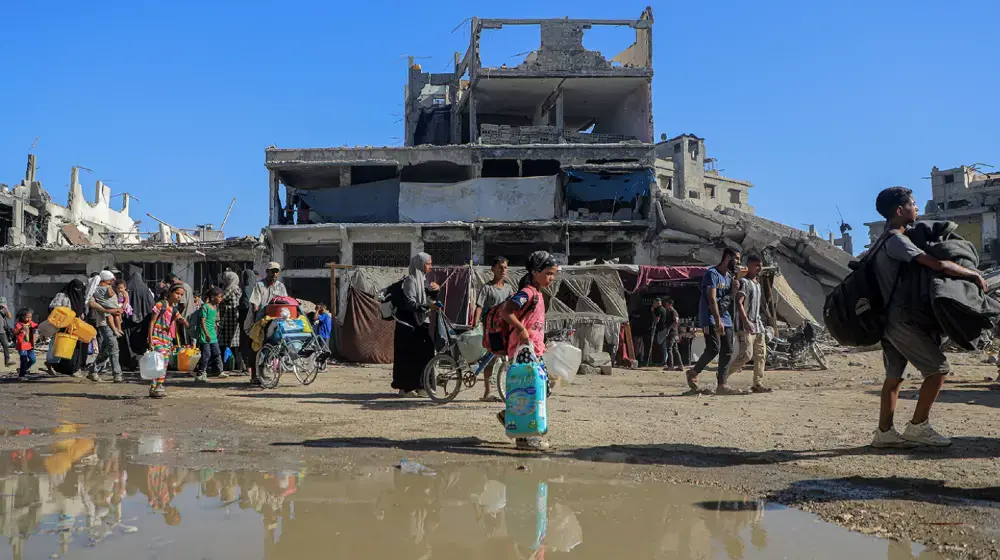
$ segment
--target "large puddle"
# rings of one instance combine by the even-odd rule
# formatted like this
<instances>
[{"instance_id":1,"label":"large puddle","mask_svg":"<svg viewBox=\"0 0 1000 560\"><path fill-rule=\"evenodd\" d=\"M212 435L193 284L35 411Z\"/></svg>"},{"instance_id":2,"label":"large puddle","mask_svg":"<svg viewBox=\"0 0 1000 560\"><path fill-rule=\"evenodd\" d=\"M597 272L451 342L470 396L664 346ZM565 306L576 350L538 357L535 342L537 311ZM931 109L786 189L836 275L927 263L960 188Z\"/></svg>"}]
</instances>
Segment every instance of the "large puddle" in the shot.
<instances>
[{"instance_id":1,"label":"large puddle","mask_svg":"<svg viewBox=\"0 0 1000 560\"><path fill-rule=\"evenodd\" d=\"M211 469L189 469L155 464L171 443L154 438L121 438L111 441L74 437L45 447L4 452L0 462L0 524L10 546L0 549L0 558L262 559L349 558L467 559L472 558L541 560L547 556L619 560L627 558L696 559L721 558L885 558L890 560L939 558L915 545L886 541L850 532L795 510L767 506L737 495L673 484L619 480L599 465L582 466L552 461L525 461L529 468L500 464L382 465L328 473L295 471L265 472L230 472Z\"/></svg>"}]
</instances>

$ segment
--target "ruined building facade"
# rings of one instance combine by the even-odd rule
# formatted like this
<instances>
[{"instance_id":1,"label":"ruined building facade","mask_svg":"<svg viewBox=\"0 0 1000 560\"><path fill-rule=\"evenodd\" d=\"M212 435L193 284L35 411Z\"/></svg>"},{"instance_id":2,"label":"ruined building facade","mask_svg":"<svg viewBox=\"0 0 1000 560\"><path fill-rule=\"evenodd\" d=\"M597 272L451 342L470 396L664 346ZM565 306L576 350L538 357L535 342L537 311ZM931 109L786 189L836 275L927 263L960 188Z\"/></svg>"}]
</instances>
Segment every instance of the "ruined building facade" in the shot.
<instances>
[{"instance_id":1,"label":"ruined building facade","mask_svg":"<svg viewBox=\"0 0 1000 560\"><path fill-rule=\"evenodd\" d=\"M360 265L406 266L414 253L426 251L441 265L482 264L501 254L518 266L532 250L544 249L562 256L565 263L617 258L624 263L655 263L655 257L643 241L650 235L656 192L652 110L652 12L649 8L636 20L551 20L471 19L471 43L464 55L457 54L453 73L427 73L411 62L406 91L405 147L266 149L266 165L270 175L270 223L268 235L274 258L284 263L290 284L301 291L329 291L327 262ZM519 66L486 68L479 59L484 32L524 25L539 26L541 43ZM611 59L582 46L585 32L595 26L617 26L634 35L634 45Z\"/></svg>"},{"instance_id":2,"label":"ruined building facade","mask_svg":"<svg viewBox=\"0 0 1000 560\"><path fill-rule=\"evenodd\" d=\"M669 140L665 139L656 144L656 176L662 195L688 201L710 210L721 208L730 208L753 214L754 210L749 201L749 189L753 187L752 183L721 176L717 166L717 160L707 157L704 139L690 134L684 134Z\"/></svg>"}]
</instances>

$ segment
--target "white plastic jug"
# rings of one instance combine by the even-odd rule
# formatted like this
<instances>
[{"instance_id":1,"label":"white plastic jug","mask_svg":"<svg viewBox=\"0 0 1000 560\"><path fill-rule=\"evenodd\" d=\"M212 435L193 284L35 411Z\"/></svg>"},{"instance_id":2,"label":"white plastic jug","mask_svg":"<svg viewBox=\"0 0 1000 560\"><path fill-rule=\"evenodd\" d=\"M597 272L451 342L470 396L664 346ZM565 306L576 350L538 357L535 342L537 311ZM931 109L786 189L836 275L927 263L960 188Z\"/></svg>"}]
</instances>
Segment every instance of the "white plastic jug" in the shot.
<instances>
[{"instance_id":1,"label":"white plastic jug","mask_svg":"<svg viewBox=\"0 0 1000 560\"><path fill-rule=\"evenodd\" d=\"M482 325L480 324L471 330L459 336L457 342L461 354L466 361L470 363L474 363L486 353L486 351L483 346L483 338Z\"/></svg>"},{"instance_id":2,"label":"white plastic jug","mask_svg":"<svg viewBox=\"0 0 1000 560\"><path fill-rule=\"evenodd\" d=\"M582 350L567 342L561 341L547 344L544 356L544 360L549 376L555 379L559 379L566 383L571 383L579 369L582 362Z\"/></svg>"},{"instance_id":3,"label":"white plastic jug","mask_svg":"<svg viewBox=\"0 0 1000 560\"><path fill-rule=\"evenodd\" d=\"M149 380L158 379L164 377L166 372L166 360L160 353L153 351L149 351L140 358L139 364L140 374L143 379Z\"/></svg>"}]
</instances>

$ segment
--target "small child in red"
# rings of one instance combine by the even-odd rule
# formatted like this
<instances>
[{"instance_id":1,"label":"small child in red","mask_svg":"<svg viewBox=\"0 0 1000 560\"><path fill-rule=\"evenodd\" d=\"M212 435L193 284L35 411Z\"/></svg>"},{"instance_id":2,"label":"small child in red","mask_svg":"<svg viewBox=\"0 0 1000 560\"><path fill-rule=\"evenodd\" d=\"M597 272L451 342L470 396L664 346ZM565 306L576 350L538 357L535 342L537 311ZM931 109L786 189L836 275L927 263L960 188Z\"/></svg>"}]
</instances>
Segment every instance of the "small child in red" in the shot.
<instances>
[{"instance_id":1,"label":"small child in red","mask_svg":"<svg viewBox=\"0 0 1000 560\"><path fill-rule=\"evenodd\" d=\"M19 352L20 358L19 379L23 381L27 379L28 370L36 363L36 358L34 350L34 345L38 324L32 321L32 310L24 308L17 312L17 321L14 328L15 344L15 349Z\"/></svg>"}]
</instances>

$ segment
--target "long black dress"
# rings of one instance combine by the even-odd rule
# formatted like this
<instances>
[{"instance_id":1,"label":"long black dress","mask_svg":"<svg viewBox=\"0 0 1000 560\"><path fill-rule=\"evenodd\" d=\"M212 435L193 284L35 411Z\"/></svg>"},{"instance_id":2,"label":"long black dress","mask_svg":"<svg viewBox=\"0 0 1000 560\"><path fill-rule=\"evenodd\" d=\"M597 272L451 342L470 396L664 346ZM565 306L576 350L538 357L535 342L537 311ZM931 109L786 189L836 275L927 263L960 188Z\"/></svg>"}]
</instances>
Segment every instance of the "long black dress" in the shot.
<instances>
[{"instance_id":1,"label":"long black dress","mask_svg":"<svg viewBox=\"0 0 1000 560\"><path fill-rule=\"evenodd\" d=\"M396 310L399 321L395 321L392 388L408 392L423 389L423 370L435 354L428 323L423 321L429 306L418 306L407 300ZM429 301L433 301L439 292L428 292Z\"/></svg>"}]
</instances>

